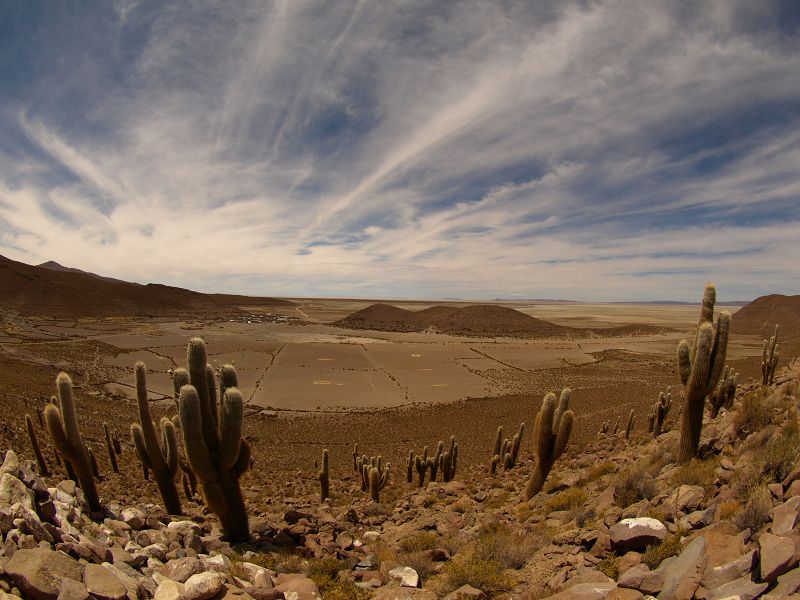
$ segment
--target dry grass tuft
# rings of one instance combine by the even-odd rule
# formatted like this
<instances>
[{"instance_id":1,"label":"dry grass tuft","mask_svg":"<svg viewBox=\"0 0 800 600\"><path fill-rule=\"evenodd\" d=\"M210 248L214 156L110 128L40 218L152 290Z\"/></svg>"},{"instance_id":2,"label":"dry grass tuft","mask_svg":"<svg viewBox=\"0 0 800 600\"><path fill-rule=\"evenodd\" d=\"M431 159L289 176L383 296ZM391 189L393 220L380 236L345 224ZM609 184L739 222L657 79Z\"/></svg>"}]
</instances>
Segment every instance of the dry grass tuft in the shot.
<instances>
[{"instance_id":1,"label":"dry grass tuft","mask_svg":"<svg viewBox=\"0 0 800 600\"><path fill-rule=\"evenodd\" d=\"M617 580L620 574L619 567L616 556L612 554L607 556L598 564L597 569L611 579Z\"/></svg>"},{"instance_id":2,"label":"dry grass tuft","mask_svg":"<svg viewBox=\"0 0 800 600\"><path fill-rule=\"evenodd\" d=\"M686 485L695 485L707 487L713 484L716 479L716 469L719 463L717 456L706 460L693 459L688 463L679 466L671 478L671 482L673 486Z\"/></svg>"},{"instance_id":3,"label":"dry grass tuft","mask_svg":"<svg viewBox=\"0 0 800 600\"><path fill-rule=\"evenodd\" d=\"M585 489L578 487L573 487L567 489L556 495L547 499L544 505L544 509L546 513L557 511L581 509L586 500L588 495Z\"/></svg>"},{"instance_id":4,"label":"dry grass tuft","mask_svg":"<svg viewBox=\"0 0 800 600\"><path fill-rule=\"evenodd\" d=\"M647 547L642 556L642 560L651 570L655 569L667 558L678 555L682 551L681 540L681 534L670 534L660 543Z\"/></svg>"},{"instance_id":5,"label":"dry grass tuft","mask_svg":"<svg viewBox=\"0 0 800 600\"><path fill-rule=\"evenodd\" d=\"M625 508L641 500L645 499L650 500L657 492L657 488L655 480L652 475L648 472L648 465L642 462L637 462L625 471L619 474L614 485L614 503L621 508Z\"/></svg>"},{"instance_id":6,"label":"dry grass tuft","mask_svg":"<svg viewBox=\"0 0 800 600\"><path fill-rule=\"evenodd\" d=\"M736 411L733 423L738 436L744 438L749 434L760 430L771 423L772 418L775 408L784 407L784 399L779 392L772 393L769 387L763 387L744 396Z\"/></svg>"},{"instance_id":7,"label":"dry grass tuft","mask_svg":"<svg viewBox=\"0 0 800 600\"><path fill-rule=\"evenodd\" d=\"M769 522L772 505L769 491L765 488L761 488L750 496L745 505L737 514L734 519L734 524L741 530L748 529L752 532L756 532L767 523Z\"/></svg>"}]
</instances>

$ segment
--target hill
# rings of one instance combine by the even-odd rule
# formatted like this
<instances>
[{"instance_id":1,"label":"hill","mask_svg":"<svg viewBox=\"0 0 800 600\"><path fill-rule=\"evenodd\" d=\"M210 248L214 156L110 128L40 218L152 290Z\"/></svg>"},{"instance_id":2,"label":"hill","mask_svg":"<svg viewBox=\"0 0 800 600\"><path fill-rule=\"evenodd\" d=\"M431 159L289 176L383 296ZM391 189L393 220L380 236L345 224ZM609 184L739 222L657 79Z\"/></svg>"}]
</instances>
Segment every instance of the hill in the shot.
<instances>
[{"instance_id":1,"label":"hill","mask_svg":"<svg viewBox=\"0 0 800 600\"><path fill-rule=\"evenodd\" d=\"M55 261L50 260L36 266L54 271L65 272L78 273L92 276L102 280L119 283L128 283L122 280L103 276L93 273L70 267L67 267Z\"/></svg>"},{"instance_id":2,"label":"hill","mask_svg":"<svg viewBox=\"0 0 800 600\"><path fill-rule=\"evenodd\" d=\"M353 329L369 329L383 331L414 332L432 329L438 332L462 335L543 337L566 336L574 334L577 330L544 321L510 308L497 305L472 305L461 308L448 306L435 306L419 311L411 311L385 304L378 303L368 306L332 324Z\"/></svg>"},{"instance_id":3,"label":"hill","mask_svg":"<svg viewBox=\"0 0 800 600\"><path fill-rule=\"evenodd\" d=\"M800 332L800 295L789 296L777 294L773 294L757 298L737 311L733 320L732 327L734 332L745 334L756 334L766 337L772 335L775 324L780 325L781 335L794 335Z\"/></svg>"},{"instance_id":4,"label":"hill","mask_svg":"<svg viewBox=\"0 0 800 600\"><path fill-rule=\"evenodd\" d=\"M33 266L0 256L0 307L13 309L26 316L36 316L43 315L61 317L104 316L167 316L213 312L229 311L239 306L254 305L294 305L286 300L224 294L205 294L181 288L157 284L144 285L105 278L52 263L47 266Z\"/></svg>"}]
</instances>

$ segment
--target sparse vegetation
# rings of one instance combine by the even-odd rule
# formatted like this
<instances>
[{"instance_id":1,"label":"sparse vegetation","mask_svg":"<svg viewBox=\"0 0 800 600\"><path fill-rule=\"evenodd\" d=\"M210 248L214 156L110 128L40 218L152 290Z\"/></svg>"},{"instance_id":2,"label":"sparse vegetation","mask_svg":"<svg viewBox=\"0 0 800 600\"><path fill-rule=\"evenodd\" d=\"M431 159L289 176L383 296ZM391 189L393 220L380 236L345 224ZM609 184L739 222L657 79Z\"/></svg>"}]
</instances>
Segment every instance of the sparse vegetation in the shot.
<instances>
[{"instance_id":1,"label":"sparse vegetation","mask_svg":"<svg viewBox=\"0 0 800 600\"><path fill-rule=\"evenodd\" d=\"M648 471L645 463L639 461L618 475L614 485L614 501L617 506L624 508L644 499L650 500L656 494L657 490L655 479Z\"/></svg>"},{"instance_id":2,"label":"sparse vegetation","mask_svg":"<svg viewBox=\"0 0 800 600\"><path fill-rule=\"evenodd\" d=\"M704 487L712 485L717 477L715 472L719 462L715 457L707 460L693 459L689 462L679 466L671 478L671 482L673 486L686 485L698 485Z\"/></svg>"},{"instance_id":3,"label":"sparse vegetation","mask_svg":"<svg viewBox=\"0 0 800 600\"><path fill-rule=\"evenodd\" d=\"M565 490L554 496L547 499L544 505L545 512L581 509L586 500L588 495L585 489L578 487L572 487Z\"/></svg>"},{"instance_id":4,"label":"sparse vegetation","mask_svg":"<svg viewBox=\"0 0 800 600\"><path fill-rule=\"evenodd\" d=\"M679 555L682 548L681 541L681 535L677 533L673 534L668 534L664 540L657 544L649 546L642 555L642 562L648 566L651 570L655 569L667 558Z\"/></svg>"}]
</instances>

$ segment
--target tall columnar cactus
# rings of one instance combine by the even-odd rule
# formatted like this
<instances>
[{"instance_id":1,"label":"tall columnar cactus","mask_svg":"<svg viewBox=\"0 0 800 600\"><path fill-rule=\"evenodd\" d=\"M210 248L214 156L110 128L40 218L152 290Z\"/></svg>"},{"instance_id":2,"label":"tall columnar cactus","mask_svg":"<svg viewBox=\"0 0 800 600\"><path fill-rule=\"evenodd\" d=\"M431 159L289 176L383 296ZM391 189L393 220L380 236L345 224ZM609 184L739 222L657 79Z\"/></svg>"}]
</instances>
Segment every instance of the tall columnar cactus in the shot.
<instances>
[{"instance_id":1,"label":"tall columnar cactus","mask_svg":"<svg viewBox=\"0 0 800 600\"><path fill-rule=\"evenodd\" d=\"M444 444L441 439L437 444L436 452L434 456L430 462L428 466L431 473L430 481L436 481L439 469L441 463L441 459L444 448Z\"/></svg>"},{"instance_id":2,"label":"tall columnar cactus","mask_svg":"<svg viewBox=\"0 0 800 600\"><path fill-rule=\"evenodd\" d=\"M317 476L320 483L320 499L323 503L329 496L329 454L328 449L324 449L322 455L322 464Z\"/></svg>"},{"instance_id":3,"label":"tall columnar cactus","mask_svg":"<svg viewBox=\"0 0 800 600\"><path fill-rule=\"evenodd\" d=\"M629 440L635 424L635 414L633 408L629 414L625 432L625 440Z\"/></svg>"},{"instance_id":4,"label":"tall columnar cactus","mask_svg":"<svg viewBox=\"0 0 800 600\"><path fill-rule=\"evenodd\" d=\"M140 424L131 425L131 434L142 462L147 464L152 471L167 513L178 515L182 512L180 501L175 480L178 470L178 445L173 422L164 417L160 421L161 441L158 435L150 413L146 379L146 368L144 362L137 362L135 366L135 374L138 409Z\"/></svg>"},{"instance_id":5,"label":"tall columnar cactus","mask_svg":"<svg viewBox=\"0 0 800 600\"><path fill-rule=\"evenodd\" d=\"M359 458L358 445L356 442L353 447L353 454L352 452L353 460L353 467L355 471L359 471L357 463L357 459Z\"/></svg>"},{"instance_id":6,"label":"tall columnar cactus","mask_svg":"<svg viewBox=\"0 0 800 600\"><path fill-rule=\"evenodd\" d=\"M103 422L103 426L107 450L112 468L115 473L119 473L119 468L116 453L113 442L110 430L107 422Z\"/></svg>"},{"instance_id":7,"label":"tall columnar cactus","mask_svg":"<svg viewBox=\"0 0 800 600\"><path fill-rule=\"evenodd\" d=\"M563 453L567 445L571 433L574 414L569 408L571 391L568 387L562 391L557 407L555 394L551 392L544 397L542 406L536 417L534 428L534 439L536 446L536 457L534 469L531 475L526 488L526 499L530 499L540 491L554 463Z\"/></svg>"},{"instance_id":8,"label":"tall columnar cactus","mask_svg":"<svg viewBox=\"0 0 800 600\"><path fill-rule=\"evenodd\" d=\"M443 452L440 458L440 467L442 474L442 478L444 482L448 482L452 480L455 475L457 467L458 445L455 436L451 436L449 442L449 446L447 450Z\"/></svg>"},{"instance_id":9,"label":"tall columnar cactus","mask_svg":"<svg viewBox=\"0 0 800 600\"><path fill-rule=\"evenodd\" d=\"M70 378L66 373L60 372L56 380L59 405L48 404L44 414L47 427L56 447L75 474L89 506L92 511L101 511L101 506L99 497L92 472L87 451L80 433L72 390L72 383Z\"/></svg>"},{"instance_id":10,"label":"tall columnar cactus","mask_svg":"<svg viewBox=\"0 0 800 600\"><path fill-rule=\"evenodd\" d=\"M35 457L37 462L40 475L46 477L50 475L48 467L41 450L36 432L34 428L33 420L28 413L25 417L26 428Z\"/></svg>"},{"instance_id":11,"label":"tall columnar cactus","mask_svg":"<svg viewBox=\"0 0 800 600\"><path fill-rule=\"evenodd\" d=\"M705 399L713 390L721 376L725 360L731 320L730 312L724 311L719 313L715 326L713 325L716 290L713 284L708 284L704 291L698 328L692 349L685 339L678 344L678 362L680 377L685 391L684 408L682 412L680 444L678 452L678 460L680 464L686 463L696 456L701 434Z\"/></svg>"},{"instance_id":12,"label":"tall columnar cactus","mask_svg":"<svg viewBox=\"0 0 800 600\"><path fill-rule=\"evenodd\" d=\"M496 436L493 451L490 462L490 473L495 475L497 466L502 461L502 454L501 456L503 441L503 430L502 426L498 426L496 433Z\"/></svg>"},{"instance_id":13,"label":"tall columnar cactus","mask_svg":"<svg viewBox=\"0 0 800 600\"><path fill-rule=\"evenodd\" d=\"M369 467L368 478L369 486L369 493L372 500L378 504L380 501L380 491L389 483L390 469L390 465L387 463L385 467L381 468L381 465L376 465Z\"/></svg>"},{"instance_id":14,"label":"tall columnar cactus","mask_svg":"<svg viewBox=\"0 0 800 600\"><path fill-rule=\"evenodd\" d=\"M717 386L709 398L710 408L710 416L715 419L722 408L729 409L733 404L738 386L739 374L734 372L729 366L726 366Z\"/></svg>"},{"instance_id":15,"label":"tall columnar cactus","mask_svg":"<svg viewBox=\"0 0 800 600\"><path fill-rule=\"evenodd\" d=\"M96 457L90 447L87 447L87 454L89 458L89 462L91 467L93 476L98 480L101 481L103 480Z\"/></svg>"},{"instance_id":16,"label":"tall columnar cactus","mask_svg":"<svg viewBox=\"0 0 800 600\"><path fill-rule=\"evenodd\" d=\"M417 456L415 460L415 466L417 471L418 477L418 487L422 488L424 485L426 473L429 467L430 462L428 456L428 448L426 445L423 450L423 457Z\"/></svg>"},{"instance_id":17,"label":"tall columnar cactus","mask_svg":"<svg viewBox=\"0 0 800 600\"><path fill-rule=\"evenodd\" d=\"M654 404L648 419L648 432L652 433L654 438L658 437L662 432L666 417L672 405L672 388L668 387L666 392L660 392L658 401Z\"/></svg>"},{"instance_id":18,"label":"tall columnar cactus","mask_svg":"<svg viewBox=\"0 0 800 600\"><path fill-rule=\"evenodd\" d=\"M188 346L188 368L191 383L182 387L179 394L180 417L187 456L192 469L200 480L206 504L219 517L228 540L232 542L243 542L249 538L248 516L239 484L240 476L250 467L250 448L248 443L242 439L243 399L236 385L235 369L226 369L228 379L218 415L213 369L207 362L206 348L202 339L193 337Z\"/></svg>"},{"instance_id":19,"label":"tall columnar cactus","mask_svg":"<svg viewBox=\"0 0 800 600\"><path fill-rule=\"evenodd\" d=\"M409 455L407 459L406 466L406 479L407 483L413 483L413 473L415 464L414 455L414 451L409 449Z\"/></svg>"},{"instance_id":20,"label":"tall columnar cactus","mask_svg":"<svg viewBox=\"0 0 800 600\"><path fill-rule=\"evenodd\" d=\"M773 336L763 341L762 350L762 361L761 365L762 373L762 385L772 385L776 368L779 358L779 354L777 350L778 325L776 323Z\"/></svg>"}]
</instances>

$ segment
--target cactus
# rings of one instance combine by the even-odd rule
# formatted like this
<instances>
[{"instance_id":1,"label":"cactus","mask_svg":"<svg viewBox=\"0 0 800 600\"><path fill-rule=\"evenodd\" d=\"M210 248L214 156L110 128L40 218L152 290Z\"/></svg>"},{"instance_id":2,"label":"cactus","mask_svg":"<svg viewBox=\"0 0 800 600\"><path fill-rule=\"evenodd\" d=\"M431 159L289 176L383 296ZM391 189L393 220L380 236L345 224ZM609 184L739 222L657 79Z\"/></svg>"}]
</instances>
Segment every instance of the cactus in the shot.
<instances>
[{"instance_id":1,"label":"cactus","mask_svg":"<svg viewBox=\"0 0 800 600\"><path fill-rule=\"evenodd\" d=\"M150 465L147 458L146 450L144 447L144 441L142 437L135 434L131 428L131 436L134 447L134 453L138 460L139 460L143 470L143 477L145 481L149 480Z\"/></svg>"},{"instance_id":2,"label":"cactus","mask_svg":"<svg viewBox=\"0 0 800 600\"><path fill-rule=\"evenodd\" d=\"M107 422L103 422L103 426L106 444L109 457L112 469L115 473L119 473L119 468L116 453L113 442L109 427Z\"/></svg>"},{"instance_id":3,"label":"cactus","mask_svg":"<svg viewBox=\"0 0 800 600\"><path fill-rule=\"evenodd\" d=\"M502 458L503 430L502 426L498 426L495 441L493 452L490 461L490 471L493 476L496 472L497 465L501 462Z\"/></svg>"},{"instance_id":4,"label":"cactus","mask_svg":"<svg viewBox=\"0 0 800 600\"><path fill-rule=\"evenodd\" d=\"M633 408L629 414L629 415L625 431L625 440L629 440L635 424L635 416Z\"/></svg>"},{"instance_id":5,"label":"cactus","mask_svg":"<svg viewBox=\"0 0 800 600\"><path fill-rule=\"evenodd\" d=\"M668 387L666 393L660 392L658 401L653 406L648 418L648 432L652 434L655 439L662 433L665 420L672 404L672 388Z\"/></svg>"},{"instance_id":6,"label":"cactus","mask_svg":"<svg viewBox=\"0 0 800 600\"><path fill-rule=\"evenodd\" d=\"M213 368L208 364L205 345L202 339L194 338L189 342L187 354L190 384L182 387L179 393L180 418L187 457L191 467L202 484L202 489L206 504L219 517L228 540L232 542L243 542L249 538L248 517L238 479L250 466L250 446L241 436L243 416L243 398L236 385L236 375L233 367L226 367L226 387L218 414Z\"/></svg>"},{"instance_id":7,"label":"cactus","mask_svg":"<svg viewBox=\"0 0 800 600\"><path fill-rule=\"evenodd\" d=\"M496 476L497 468L498 463L499 465L500 460L500 456L495 454L492 458L490 465L490 474L494 476L495 474Z\"/></svg>"},{"instance_id":8,"label":"cactus","mask_svg":"<svg viewBox=\"0 0 800 600\"><path fill-rule=\"evenodd\" d=\"M353 464L354 470L358 472L359 470L357 463L357 459L359 458L358 448L358 444L356 443L353 447L353 454L352 452L353 460Z\"/></svg>"},{"instance_id":9,"label":"cactus","mask_svg":"<svg viewBox=\"0 0 800 600\"><path fill-rule=\"evenodd\" d=\"M388 483L390 470L390 466L387 462L386 466L381 469L379 465L376 465L369 467L368 479L369 485L369 493L372 500L378 504L380 501L380 492Z\"/></svg>"},{"instance_id":10,"label":"cactus","mask_svg":"<svg viewBox=\"0 0 800 600\"><path fill-rule=\"evenodd\" d=\"M409 455L407 459L406 466L407 470L406 475L406 479L407 483L413 483L413 474L415 463L413 450L409 450Z\"/></svg>"},{"instance_id":11,"label":"cactus","mask_svg":"<svg viewBox=\"0 0 800 600\"><path fill-rule=\"evenodd\" d=\"M712 418L716 418L719 412L723 408L729 409L732 405L737 391L739 375L732 370L729 366L726 366L722 376L716 388L709 397L710 415Z\"/></svg>"},{"instance_id":12,"label":"cactus","mask_svg":"<svg viewBox=\"0 0 800 600\"><path fill-rule=\"evenodd\" d=\"M46 477L50 475L48 467L41 450L36 432L34 428L33 420L28 413L25 417L26 428L38 466L39 474L44 477Z\"/></svg>"},{"instance_id":13,"label":"cactus","mask_svg":"<svg viewBox=\"0 0 800 600\"><path fill-rule=\"evenodd\" d=\"M519 425L519 429L512 442L511 455L512 453L512 466L516 465L518 458L519 452L524 435L525 429L525 423L523 422Z\"/></svg>"},{"instance_id":14,"label":"cactus","mask_svg":"<svg viewBox=\"0 0 800 600\"><path fill-rule=\"evenodd\" d=\"M44 420L43 411L40 407L37 406L36 411L37 417L41 428L43 429L45 428L45 424Z\"/></svg>"},{"instance_id":15,"label":"cactus","mask_svg":"<svg viewBox=\"0 0 800 600\"><path fill-rule=\"evenodd\" d=\"M712 392L721 376L725 359L731 320L731 314L725 311L720 312L717 318L716 327L712 327L716 292L714 284L708 284L704 291L698 328L692 350L685 339L678 344L678 363L681 381L685 389L684 409L682 413L680 443L678 454L678 462L683 465L696 456L701 434L705 401L706 396Z\"/></svg>"},{"instance_id":16,"label":"cactus","mask_svg":"<svg viewBox=\"0 0 800 600\"><path fill-rule=\"evenodd\" d=\"M320 482L320 499L323 503L329 496L329 453L327 449L324 449L322 455L322 465L320 470L317 475Z\"/></svg>"},{"instance_id":17,"label":"cactus","mask_svg":"<svg viewBox=\"0 0 800 600\"><path fill-rule=\"evenodd\" d=\"M442 453L440 460L440 466L442 474L442 478L444 482L448 482L452 480L455 475L457 465L458 447L455 436L451 436L448 449Z\"/></svg>"},{"instance_id":18,"label":"cactus","mask_svg":"<svg viewBox=\"0 0 800 600\"><path fill-rule=\"evenodd\" d=\"M527 484L525 496L528 500L540 491L554 463L563 453L567 445L571 433L574 414L569 408L571 393L570 388L565 388L561 393L557 408L555 394L551 392L544 397L541 409L536 417L534 428L534 438L536 445L536 459L534 469Z\"/></svg>"},{"instance_id":19,"label":"cactus","mask_svg":"<svg viewBox=\"0 0 800 600\"><path fill-rule=\"evenodd\" d=\"M131 434L143 464L147 464L154 477L167 513L179 515L182 511L175 480L178 469L178 445L173 422L164 417L160 421L161 435L160 442L150 412L146 381L146 368L144 362L137 362L135 366L135 381L140 424L132 424Z\"/></svg>"},{"instance_id":20,"label":"cactus","mask_svg":"<svg viewBox=\"0 0 800 600\"><path fill-rule=\"evenodd\" d=\"M100 501L91 468L87 451L80 434L72 391L72 383L70 377L62 371L57 377L56 381L59 405L50 404L46 407L44 416L50 434L56 447L69 464L69 470L73 471L83 492L91 511L95 512L101 509Z\"/></svg>"},{"instance_id":21,"label":"cactus","mask_svg":"<svg viewBox=\"0 0 800 600\"><path fill-rule=\"evenodd\" d=\"M427 471L429 467L428 451L428 447L426 445L423 450L423 454L422 457L417 456L415 460L415 465L418 475L418 487L424 487L425 477Z\"/></svg>"},{"instance_id":22,"label":"cactus","mask_svg":"<svg viewBox=\"0 0 800 600\"><path fill-rule=\"evenodd\" d=\"M87 453L93 476L98 480L102 482L102 476L100 472L98 463L96 457L93 452L91 448L87 446Z\"/></svg>"},{"instance_id":23,"label":"cactus","mask_svg":"<svg viewBox=\"0 0 800 600\"><path fill-rule=\"evenodd\" d=\"M773 336L763 341L762 350L762 361L761 365L762 373L762 385L772 385L774 380L774 376L779 357L777 350L778 325L776 323Z\"/></svg>"},{"instance_id":24,"label":"cactus","mask_svg":"<svg viewBox=\"0 0 800 600\"><path fill-rule=\"evenodd\" d=\"M112 441L115 454L118 456L122 454L122 446L117 433L116 428L112 433Z\"/></svg>"},{"instance_id":25,"label":"cactus","mask_svg":"<svg viewBox=\"0 0 800 600\"><path fill-rule=\"evenodd\" d=\"M443 451L443 441L440 440L437 444L436 452L433 458L429 462L428 467L431 473L430 481L436 481L439 467L441 463L441 458Z\"/></svg>"}]
</instances>

